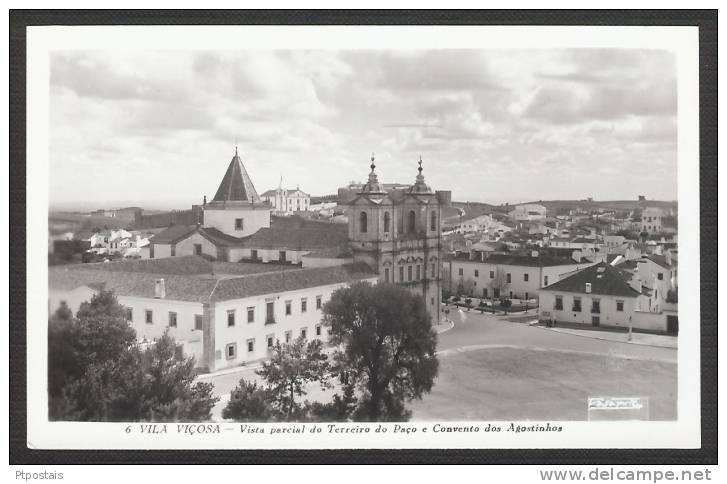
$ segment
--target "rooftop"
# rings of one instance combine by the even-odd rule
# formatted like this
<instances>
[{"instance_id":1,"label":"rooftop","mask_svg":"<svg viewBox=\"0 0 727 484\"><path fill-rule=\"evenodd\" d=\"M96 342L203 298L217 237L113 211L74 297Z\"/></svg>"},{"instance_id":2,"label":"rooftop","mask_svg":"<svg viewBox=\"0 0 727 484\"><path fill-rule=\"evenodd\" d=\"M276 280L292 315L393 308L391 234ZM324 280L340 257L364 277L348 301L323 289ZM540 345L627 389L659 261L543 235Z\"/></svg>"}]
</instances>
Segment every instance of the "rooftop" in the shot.
<instances>
[{"instance_id":1,"label":"rooftop","mask_svg":"<svg viewBox=\"0 0 727 484\"><path fill-rule=\"evenodd\" d=\"M547 267L565 265L573 265L578 263L572 259L564 257L554 257L547 255L541 255L534 257L530 255L491 254L483 260L476 258L471 262L480 262L494 264L533 267ZM469 253L458 253L453 260L464 261L470 261Z\"/></svg>"},{"instance_id":2,"label":"rooftop","mask_svg":"<svg viewBox=\"0 0 727 484\"><path fill-rule=\"evenodd\" d=\"M199 257L177 257L145 261L129 261L69 266L58 266L49 268L49 289L70 290L84 286L99 289L111 290L117 295L148 298L154 298L155 280L161 278L165 280L165 299L198 302L228 300L334 284L351 282L376 276L367 265L361 263L319 268L301 268L297 266L256 263L211 263ZM165 261L161 264L137 264L151 262Z\"/></svg>"},{"instance_id":3,"label":"rooftop","mask_svg":"<svg viewBox=\"0 0 727 484\"><path fill-rule=\"evenodd\" d=\"M566 278L552 284L541 290L570 292L575 293L586 293L586 283L591 283L591 294L619 296L626 297L636 297L640 294L627 283L633 275L613 267L606 263L602 262L581 270Z\"/></svg>"},{"instance_id":4,"label":"rooftop","mask_svg":"<svg viewBox=\"0 0 727 484\"><path fill-rule=\"evenodd\" d=\"M212 201L215 202L225 202L232 201L256 203L260 203L261 200L255 189L253 184L239 156L236 148L235 153Z\"/></svg>"}]
</instances>

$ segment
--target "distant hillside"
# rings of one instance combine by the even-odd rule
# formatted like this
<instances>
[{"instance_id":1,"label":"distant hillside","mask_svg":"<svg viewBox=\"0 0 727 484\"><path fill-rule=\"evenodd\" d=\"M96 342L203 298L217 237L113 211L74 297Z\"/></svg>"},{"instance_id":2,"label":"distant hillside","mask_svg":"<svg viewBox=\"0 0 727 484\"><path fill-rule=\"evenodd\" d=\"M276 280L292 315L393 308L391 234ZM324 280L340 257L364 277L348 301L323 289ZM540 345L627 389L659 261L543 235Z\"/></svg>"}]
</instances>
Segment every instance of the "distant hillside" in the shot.
<instances>
[{"instance_id":1,"label":"distant hillside","mask_svg":"<svg viewBox=\"0 0 727 484\"><path fill-rule=\"evenodd\" d=\"M601 201L595 200L591 201L585 200L545 200L541 201L534 201L528 203L536 203L544 206L550 211L556 211L559 209L573 209L580 208L586 210L606 209L620 211L632 210L645 207L674 208L678 208L678 203L674 201L668 201L648 200L641 202L637 200L621 200Z\"/></svg>"}]
</instances>

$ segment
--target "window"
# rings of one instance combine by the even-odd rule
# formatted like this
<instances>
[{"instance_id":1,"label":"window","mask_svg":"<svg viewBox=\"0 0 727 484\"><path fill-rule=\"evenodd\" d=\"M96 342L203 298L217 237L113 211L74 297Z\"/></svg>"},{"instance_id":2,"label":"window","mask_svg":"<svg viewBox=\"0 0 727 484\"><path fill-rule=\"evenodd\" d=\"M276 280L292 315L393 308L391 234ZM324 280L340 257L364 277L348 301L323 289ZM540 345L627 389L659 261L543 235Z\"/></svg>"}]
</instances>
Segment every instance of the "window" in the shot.
<instances>
[{"instance_id":1,"label":"window","mask_svg":"<svg viewBox=\"0 0 727 484\"><path fill-rule=\"evenodd\" d=\"M286 262L286 251L279 251L279 256L278 258L280 262Z\"/></svg>"},{"instance_id":2,"label":"window","mask_svg":"<svg viewBox=\"0 0 727 484\"><path fill-rule=\"evenodd\" d=\"M243 230L243 219L241 218L236 218L235 221L235 230Z\"/></svg>"},{"instance_id":3,"label":"window","mask_svg":"<svg viewBox=\"0 0 727 484\"><path fill-rule=\"evenodd\" d=\"M301 328L300 334L303 339L306 339L307 337L307 328Z\"/></svg>"},{"instance_id":4,"label":"window","mask_svg":"<svg viewBox=\"0 0 727 484\"><path fill-rule=\"evenodd\" d=\"M321 309L322 307L322 296L316 296L316 309Z\"/></svg>"},{"instance_id":5,"label":"window","mask_svg":"<svg viewBox=\"0 0 727 484\"><path fill-rule=\"evenodd\" d=\"M290 343L292 338L292 331L286 331L285 334L285 341L286 343Z\"/></svg>"},{"instance_id":6,"label":"window","mask_svg":"<svg viewBox=\"0 0 727 484\"><path fill-rule=\"evenodd\" d=\"M362 233L366 233L367 231L367 213L365 212L361 212L359 216L359 224L360 232Z\"/></svg>"},{"instance_id":7,"label":"window","mask_svg":"<svg viewBox=\"0 0 727 484\"><path fill-rule=\"evenodd\" d=\"M252 249L251 252L251 259L253 260L257 260L258 258L258 253L256 249Z\"/></svg>"},{"instance_id":8,"label":"window","mask_svg":"<svg viewBox=\"0 0 727 484\"><path fill-rule=\"evenodd\" d=\"M266 303L266 319L265 324L273 324L275 323L274 312L274 302L271 301Z\"/></svg>"},{"instance_id":9,"label":"window","mask_svg":"<svg viewBox=\"0 0 727 484\"><path fill-rule=\"evenodd\" d=\"M548 284L548 276L544 276L544 286L547 286Z\"/></svg>"},{"instance_id":10,"label":"window","mask_svg":"<svg viewBox=\"0 0 727 484\"><path fill-rule=\"evenodd\" d=\"M529 280L529 274L527 273L526 272L523 276L525 282L528 282Z\"/></svg>"},{"instance_id":11,"label":"window","mask_svg":"<svg viewBox=\"0 0 727 484\"><path fill-rule=\"evenodd\" d=\"M616 303L616 310L620 312L623 312L624 308L624 301L622 300L617 300Z\"/></svg>"},{"instance_id":12,"label":"window","mask_svg":"<svg viewBox=\"0 0 727 484\"><path fill-rule=\"evenodd\" d=\"M390 214L389 212L385 212L384 215L384 232L386 233L390 232Z\"/></svg>"},{"instance_id":13,"label":"window","mask_svg":"<svg viewBox=\"0 0 727 484\"><path fill-rule=\"evenodd\" d=\"M301 298L301 312L303 313L307 312L307 298Z\"/></svg>"},{"instance_id":14,"label":"window","mask_svg":"<svg viewBox=\"0 0 727 484\"><path fill-rule=\"evenodd\" d=\"M410 233L414 233L416 230L416 215L414 211L413 210L409 212L408 216L407 231Z\"/></svg>"},{"instance_id":15,"label":"window","mask_svg":"<svg viewBox=\"0 0 727 484\"><path fill-rule=\"evenodd\" d=\"M177 327L177 313L175 312L169 312L168 317L168 323L169 327Z\"/></svg>"},{"instance_id":16,"label":"window","mask_svg":"<svg viewBox=\"0 0 727 484\"><path fill-rule=\"evenodd\" d=\"M126 321L130 321L129 322L133 321L133 308L129 307L127 307L126 310ZM63 301L61 304L64 305L65 305Z\"/></svg>"},{"instance_id":17,"label":"window","mask_svg":"<svg viewBox=\"0 0 727 484\"><path fill-rule=\"evenodd\" d=\"M436 231L437 229L436 224L437 226L436 221L437 221L436 214L433 210L430 215L430 230L432 231Z\"/></svg>"},{"instance_id":18,"label":"window","mask_svg":"<svg viewBox=\"0 0 727 484\"><path fill-rule=\"evenodd\" d=\"M490 271L489 275L490 279L494 279L495 275L494 271Z\"/></svg>"},{"instance_id":19,"label":"window","mask_svg":"<svg viewBox=\"0 0 727 484\"><path fill-rule=\"evenodd\" d=\"M231 359L235 359L236 357L236 343L231 343L226 345L226 348L225 352L227 360Z\"/></svg>"},{"instance_id":20,"label":"window","mask_svg":"<svg viewBox=\"0 0 727 484\"><path fill-rule=\"evenodd\" d=\"M557 310L562 310L563 308L563 297L561 296L555 296L555 302L554 309Z\"/></svg>"},{"instance_id":21,"label":"window","mask_svg":"<svg viewBox=\"0 0 727 484\"><path fill-rule=\"evenodd\" d=\"M662 274L661 272L657 274L658 281L659 280L663 280L664 278L663 272Z\"/></svg>"},{"instance_id":22,"label":"window","mask_svg":"<svg viewBox=\"0 0 727 484\"><path fill-rule=\"evenodd\" d=\"M407 268L407 273L408 279L406 280L411 281L412 279L412 267L410 264Z\"/></svg>"},{"instance_id":23,"label":"window","mask_svg":"<svg viewBox=\"0 0 727 484\"><path fill-rule=\"evenodd\" d=\"M228 327L232 327L235 326L235 310L228 310L227 313L227 321Z\"/></svg>"},{"instance_id":24,"label":"window","mask_svg":"<svg viewBox=\"0 0 727 484\"><path fill-rule=\"evenodd\" d=\"M431 266L431 278L436 278L436 268L435 263L432 263Z\"/></svg>"},{"instance_id":25,"label":"window","mask_svg":"<svg viewBox=\"0 0 727 484\"><path fill-rule=\"evenodd\" d=\"M493 291L493 296L496 300L497 299L500 297L500 289L498 288L494 288Z\"/></svg>"},{"instance_id":26,"label":"window","mask_svg":"<svg viewBox=\"0 0 727 484\"><path fill-rule=\"evenodd\" d=\"M575 312L581 312L582 308L581 307L581 298L579 297L574 297L572 309Z\"/></svg>"},{"instance_id":27,"label":"window","mask_svg":"<svg viewBox=\"0 0 727 484\"><path fill-rule=\"evenodd\" d=\"M600 313L600 300L598 299L593 299L592 302L591 313L598 314L596 313Z\"/></svg>"},{"instance_id":28,"label":"window","mask_svg":"<svg viewBox=\"0 0 727 484\"><path fill-rule=\"evenodd\" d=\"M285 315L288 316L292 314L292 301L288 300L289 301L285 301Z\"/></svg>"},{"instance_id":29,"label":"window","mask_svg":"<svg viewBox=\"0 0 727 484\"><path fill-rule=\"evenodd\" d=\"M321 336L322 332L322 328L320 324L318 324L315 326L315 330L316 336Z\"/></svg>"},{"instance_id":30,"label":"window","mask_svg":"<svg viewBox=\"0 0 727 484\"><path fill-rule=\"evenodd\" d=\"M476 268L474 271L474 277L479 277L479 272Z\"/></svg>"},{"instance_id":31,"label":"window","mask_svg":"<svg viewBox=\"0 0 727 484\"><path fill-rule=\"evenodd\" d=\"M202 244L194 244L194 255L200 256L201 254L202 256Z\"/></svg>"},{"instance_id":32,"label":"window","mask_svg":"<svg viewBox=\"0 0 727 484\"><path fill-rule=\"evenodd\" d=\"M247 307L247 323L254 323L255 319L255 307Z\"/></svg>"},{"instance_id":33,"label":"window","mask_svg":"<svg viewBox=\"0 0 727 484\"><path fill-rule=\"evenodd\" d=\"M506 281L507 283L511 283L511 273L507 273L506 276Z\"/></svg>"},{"instance_id":34,"label":"window","mask_svg":"<svg viewBox=\"0 0 727 484\"><path fill-rule=\"evenodd\" d=\"M170 247L170 255L172 256L176 256L176 245L172 244Z\"/></svg>"},{"instance_id":35,"label":"window","mask_svg":"<svg viewBox=\"0 0 727 484\"><path fill-rule=\"evenodd\" d=\"M195 315L194 318L195 322L194 325L194 329L197 330L202 330L203 328L203 316L201 315Z\"/></svg>"},{"instance_id":36,"label":"window","mask_svg":"<svg viewBox=\"0 0 727 484\"><path fill-rule=\"evenodd\" d=\"M153 324L153 314L152 310L146 310L145 313L145 320L146 324Z\"/></svg>"},{"instance_id":37,"label":"window","mask_svg":"<svg viewBox=\"0 0 727 484\"><path fill-rule=\"evenodd\" d=\"M488 290L487 288L483 288L483 298L487 298L488 296Z\"/></svg>"},{"instance_id":38,"label":"window","mask_svg":"<svg viewBox=\"0 0 727 484\"><path fill-rule=\"evenodd\" d=\"M399 268L399 281L402 282L404 281L404 268L405 267L401 266ZM460 270L461 272L461 269Z\"/></svg>"},{"instance_id":39,"label":"window","mask_svg":"<svg viewBox=\"0 0 727 484\"><path fill-rule=\"evenodd\" d=\"M266 336L267 347L271 349L274 345L274 335L271 334Z\"/></svg>"},{"instance_id":40,"label":"window","mask_svg":"<svg viewBox=\"0 0 727 484\"><path fill-rule=\"evenodd\" d=\"M421 278L421 265L418 264L416 267L416 280L420 280Z\"/></svg>"},{"instance_id":41,"label":"window","mask_svg":"<svg viewBox=\"0 0 727 484\"><path fill-rule=\"evenodd\" d=\"M458 272L459 276L463 276L463 268L459 268Z\"/></svg>"},{"instance_id":42,"label":"window","mask_svg":"<svg viewBox=\"0 0 727 484\"><path fill-rule=\"evenodd\" d=\"M248 339L247 342L247 349L248 353L250 353L254 352L254 346L255 340L253 339Z\"/></svg>"}]
</instances>

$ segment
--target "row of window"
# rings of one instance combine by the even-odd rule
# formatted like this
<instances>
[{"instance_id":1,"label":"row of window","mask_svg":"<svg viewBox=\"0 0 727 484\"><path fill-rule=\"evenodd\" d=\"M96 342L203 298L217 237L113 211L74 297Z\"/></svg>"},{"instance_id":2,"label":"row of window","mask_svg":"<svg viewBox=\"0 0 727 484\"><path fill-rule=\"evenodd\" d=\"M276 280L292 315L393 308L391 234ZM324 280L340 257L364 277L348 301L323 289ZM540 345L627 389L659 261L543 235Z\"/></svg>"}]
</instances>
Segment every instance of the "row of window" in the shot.
<instances>
[{"instance_id":1,"label":"row of window","mask_svg":"<svg viewBox=\"0 0 727 484\"><path fill-rule=\"evenodd\" d=\"M237 343L229 343L226 345L225 354L227 359L235 359L237 356ZM266 347L269 348L273 348L275 344L276 338L275 334L270 334L265 337ZM246 340L247 352L250 353L255 353L255 346L256 338L251 338ZM293 338L293 331L286 331L284 334L284 340L286 344L291 343ZM319 338L322 334L322 325L318 323L315 327L315 336ZM300 329L299 335L304 338L308 337L307 330L308 332L307 326Z\"/></svg>"},{"instance_id":2,"label":"row of window","mask_svg":"<svg viewBox=\"0 0 727 484\"><path fill-rule=\"evenodd\" d=\"M273 324L276 322L275 317L275 308L274 301L266 302L266 311L265 324ZM227 310L227 324L229 328L235 326L236 320L236 309ZM246 307L246 317L247 323L255 323L255 306ZM300 301L300 309L301 313L306 313L308 309L308 297L303 297ZM293 301L288 299L285 303L285 315L288 316L292 315L292 311ZM316 296L316 310L321 310L323 302L322 300L322 296Z\"/></svg>"},{"instance_id":3,"label":"row of window","mask_svg":"<svg viewBox=\"0 0 727 484\"><path fill-rule=\"evenodd\" d=\"M178 312L168 311L168 327L177 327L178 323ZM146 324L154 324L153 315L153 310L147 309L144 312L144 320ZM202 324L203 316L198 314L194 315L194 330L202 330ZM134 309L131 307L126 307L126 321L133 322L133 313Z\"/></svg>"},{"instance_id":4,"label":"row of window","mask_svg":"<svg viewBox=\"0 0 727 484\"><path fill-rule=\"evenodd\" d=\"M571 307L571 311L576 312L582 312L582 298L574 295ZM591 313L597 314L601 312L601 303L600 299L594 298L591 301ZM563 301L563 296L555 295L554 310L563 310L564 306ZM616 311L623 312L624 308L624 300L616 300Z\"/></svg>"},{"instance_id":5,"label":"row of window","mask_svg":"<svg viewBox=\"0 0 727 484\"><path fill-rule=\"evenodd\" d=\"M421 263L416 265L410 265L406 266L406 280L405 277L405 266L401 265L399 267L399 273L398 282L405 282L418 281L422 279L422 267ZM384 276L385 282L395 282L391 277L390 268L384 268ZM430 278L436 278L436 264L431 262L430 269Z\"/></svg>"},{"instance_id":6,"label":"row of window","mask_svg":"<svg viewBox=\"0 0 727 484\"><path fill-rule=\"evenodd\" d=\"M511 284L512 280L512 273L506 273L506 282ZM523 277L523 281L528 282L529 280L529 274L524 272ZM495 279L495 271L489 271L489 279ZM463 268L459 268L458 273L459 276L464 276L464 272ZM479 277L479 270L475 268L474 273L474 277L477 278ZM544 286L548 286L548 276L544 276Z\"/></svg>"},{"instance_id":7,"label":"row of window","mask_svg":"<svg viewBox=\"0 0 727 484\"><path fill-rule=\"evenodd\" d=\"M416 214L413 210L408 213L407 217L406 232L413 233L416 231ZM361 211L359 217L359 229L361 233L366 233L368 228L368 213ZM391 217L388 211L384 213L384 223L383 232L387 233L391 231ZM430 212L430 231L437 231L437 217L435 212Z\"/></svg>"}]
</instances>

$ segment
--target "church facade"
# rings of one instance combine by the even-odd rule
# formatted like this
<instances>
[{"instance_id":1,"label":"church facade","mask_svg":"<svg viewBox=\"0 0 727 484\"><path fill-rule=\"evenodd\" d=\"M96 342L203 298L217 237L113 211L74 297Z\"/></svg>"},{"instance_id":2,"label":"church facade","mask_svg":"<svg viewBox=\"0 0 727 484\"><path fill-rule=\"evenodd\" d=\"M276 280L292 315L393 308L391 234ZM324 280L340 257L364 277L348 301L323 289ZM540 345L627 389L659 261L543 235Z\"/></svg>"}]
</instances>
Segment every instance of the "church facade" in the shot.
<instances>
[{"instance_id":1,"label":"church facade","mask_svg":"<svg viewBox=\"0 0 727 484\"><path fill-rule=\"evenodd\" d=\"M425 183L421 157L415 183L409 187L386 190L378 180L375 170L375 159L372 155L368 181L348 203L347 213L350 245L354 262L364 262L378 275L379 281L403 285L422 298L433 321L437 321L441 315L442 254L441 223L442 207L450 203L450 192L434 191Z\"/></svg>"}]
</instances>

